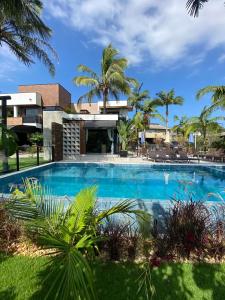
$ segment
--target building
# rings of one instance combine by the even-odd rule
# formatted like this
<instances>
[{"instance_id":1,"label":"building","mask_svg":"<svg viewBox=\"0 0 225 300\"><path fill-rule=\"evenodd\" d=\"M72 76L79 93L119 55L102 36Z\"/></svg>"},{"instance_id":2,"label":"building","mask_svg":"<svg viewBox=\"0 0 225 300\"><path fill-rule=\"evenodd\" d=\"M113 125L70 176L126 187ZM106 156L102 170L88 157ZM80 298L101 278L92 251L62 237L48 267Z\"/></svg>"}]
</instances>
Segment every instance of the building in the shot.
<instances>
[{"instance_id":1,"label":"building","mask_svg":"<svg viewBox=\"0 0 225 300\"><path fill-rule=\"evenodd\" d=\"M86 103L77 104L71 103L71 95L66 89L59 84L34 84L32 85L20 85L18 89L18 93L12 94L6 94L11 96L11 100L7 100L8 126L19 136L19 145L27 144L30 133L37 131L43 131L45 158L48 159L52 156L52 147L54 145L56 160L67 159L73 159L77 154L96 153L109 153L113 154L118 152L118 144L117 123L119 119L128 119L128 112L132 110L126 100L108 101L107 106L106 113L103 115L103 102L99 101L90 104ZM74 111L74 113L66 113L69 111Z\"/></svg>"},{"instance_id":2,"label":"building","mask_svg":"<svg viewBox=\"0 0 225 300\"><path fill-rule=\"evenodd\" d=\"M55 145L55 153L60 156L56 159L72 159L79 154L100 153L109 153L113 154L118 153L118 144L117 123L119 119L128 119L128 113L132 108L128 106L127 101L123 100L121 101L108 101L107 106L106 113L102 114L103 106L102 100L91 104L87 103L75 104L74 108L77 113L69 114L64 111L53 111L45 110L43 116L43 122L44 126L43 130L46 149L51 149L49 145ZM52 154L45 154L47 158ZM57 142L63 140L62 144Z\"/></svg>"},{"instance_id":3,"label":"building","mask_svg":"<svg viewBox=\"0 0 225 300\"><path fill-rule=\"evenodd\" d=\"M8 94L1 94L1 96L8 95L12 98L7 101L7 125L17 134L18 138L19 145L23 145L28 143L29 134L34 132L43 130L43 110L62 110L66 108L71 106L71 96L69 92L63 87L59 84L35 84L33 85L20 85L18 89L18 93ZM1 100L0 102L0 111L1 109Z\"/></svg>"},{"instance_id":4,"label":"building","mask_svg":"<svg viewBox=\"0 0 225 300\"><path fill-rule=\"evenodd\" d=\"M168 129L168 133L165 126L158 124L153 123L151 124L150 124L148 129L144 132L145 141L149 143L150 144L154 144L160 142L164 142L169 143L171 139L170 136L170 129ZM139 134L140 138L141 138L142 133Z\"/></svg>"}]
</instances>

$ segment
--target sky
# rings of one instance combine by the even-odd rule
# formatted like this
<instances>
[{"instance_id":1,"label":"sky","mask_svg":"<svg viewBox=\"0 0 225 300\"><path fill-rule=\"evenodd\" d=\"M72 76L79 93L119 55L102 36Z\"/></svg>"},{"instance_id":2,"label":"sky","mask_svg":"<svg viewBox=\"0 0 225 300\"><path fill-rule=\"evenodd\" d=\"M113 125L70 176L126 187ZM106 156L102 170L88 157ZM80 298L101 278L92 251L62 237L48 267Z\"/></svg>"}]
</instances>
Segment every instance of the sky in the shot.
<instances>
[{"instance_id":1,"label":"sky","mask_svg":"<svg viewBox=\"0 0 225 300\"><path fill-rule=\"evenodd\" d=\"M180 115L195 116L199 114L202 108L210 103L209 96L197 102L195 96L198 89L208 85L223 85L225 81L225 11L224 0L212 0L202 9L198 18L194 18L188 15L185 6L186 0L94 0L44 0L44 9L41 16L53 31L51 44L58 53L59 61L55 61L56 69L55 77L51 76L46 68L38 61L30 67L25 66L17 60L5 45L0 46L0 93L15 93L19 84L52 83L57 82L63 85L72 95L72 101L75 102L87 89L75 86L72 79L79 74L76 69L78 64L84 64L99 72L101 55L103 48L110 43L119 50L120 54L128 59L129 63L127 75L135 78L143 84L143 89L148 89L152 98L156 93L162 90L168 91L174 87L176 95L184 97L186 103L182 106L171 106L169 124L173 126L173 115ZM124 95L120 99L127 99ZM159 109L162 113L164 108Z\"/></svg>"}]
</instances>

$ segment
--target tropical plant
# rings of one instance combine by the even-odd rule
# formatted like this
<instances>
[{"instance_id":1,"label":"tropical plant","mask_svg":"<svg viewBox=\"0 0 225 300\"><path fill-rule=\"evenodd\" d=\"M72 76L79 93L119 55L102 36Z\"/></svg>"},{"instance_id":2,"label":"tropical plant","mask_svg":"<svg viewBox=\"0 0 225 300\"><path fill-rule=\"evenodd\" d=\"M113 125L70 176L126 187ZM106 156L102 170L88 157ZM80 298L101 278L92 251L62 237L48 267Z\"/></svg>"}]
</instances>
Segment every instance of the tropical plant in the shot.
<instances>
[{"instance_id":1,"label":"tropical plant","mask_svg":"<svg viewBox=\"0 0 225 300\"><path fill-rule=\"evenodd\" d=\"M3 172L7 172L9 170L8 157L12 155L16 152L17 146L17 137L15 133L7 128L5 125L1 124L0 125L0 153L2 157L1 162L2 160Z\"/></svg>"},{"instance_id":2,"label":"tropical plant","mask_svg":"<svg viewBox=\"0 0 225 300\"><path fill-rule=\"evenodd\" d=\"M185 115L180 117L176 115L174 117L174 122L178 122L178 124L173 126L172 131L176 132L177 136L177 137L181 137L182 141L184 142L188 140L189 136L187 133L189 126L189 118Z\"/></svg>"},{"instance_id":3,"label":"tropical plant","mask_svg":"<svg viewBox=\"0 0 225 300\"><path fill-rule=\"evenodd\" d=\"M49 51L55 58L57 56L54 50L48 42L51 36L51 30L42 20L40 16L43 6L41 0L2 0L0 3L0 46L7 45L11 51L15 54L17 58L27 65L34 64L34 57L35 57L42 61L48 68L51 74L54 74L55 70L54 65L49 57Z\"/></svg>"},{"instance_id":4,"label":"tropical plant","mask_svg":"<svg viewBox=\"0 0 225 300\"><path fill-rule=\"evenodd\" d=\"M175 96L175 92L174 89L173 89L168 92L162 91L156 94L157 96L157 98L153 101L159 106L165 106L166 108L166 116L165 120L166 126L166 135L168 135L168 124L169 110L169 106L172 105L182 105L184 101L183 97L179 96Z\"/></svg>"},{"instance_id":5,"label":"tropical plant","mask_svg":"<svg viewBox=\"0 0 225 300\"><path fill-rule=\"evenodd\" d=\"M143 83L141 84L137 83L137 84L132 90L129 96L128 101L129 105L130 105L135 108L136 114L138 111L138 110L142 108L142 103L147 100L150 100L149 91L147 90L145 90L141 92L141 90Z\"/></svg>"},{"instance_id":6,"label":"tropical plant","mask_svg":"<svg viewBox=\"0 0 225 300\"><path fill-rule=\"evenodd\" d=\"M203 144L204 150L206 150L207 142L207 135L211 133L214 134L219 132L223 130L223 127L217 122L225 120L225 117L220 116L212 117L211 116L211 115L215 109L215 107L214 106L208 107L205 106L202 111L199 117L194 117L190 118L188 123L188 127L186 131L186 135L189 135L190 133L199 132L201 133L203 140Z\"/></svg>"},{"instance_id":7,"label":"tropical plant","mask_svg":"<svg viewBox=\"0 0 225 300\"><path fill-rule=\"evenodd\" d=\"M190 15L196 17L199 15L199 11L208 0L188 0L186 4L186 7Z\"/></svg>"},{"instance_id":8,"label":"tropical plant","mask_svg":"<svg viewBox=\"0 0 225 300\"><path fill-rule=\"evenodd\" d=\"M206 246L205 241L210 232L210 228L211 224L210 219L210 213L206 206L205 206L203 202L195 201L191 198L187 201L182 201L176 200L174 204L170 209L168 214L166 214L164 222L165 222L164 234L156 236L155 245L155 254L161 258L179 256L177 257L190 258L190 254L196 254L199 258L205 250Z\"/></svg>"},{"instance_id":9,"label":"tropical plant","mask_svg":"<svg viewBox=\"0 0 225 300\"><path fill-rule=\"evenodd\" d=\"M196 95L197 100L201 99L204 96L209 93L211 93L212 94L211 99L212 103L215 107L219 107L223 109L225 108L225 86L206 86L198 91Z\"/></svg>"},{"instance_id":10,"label":"tropical plant","mask_svg":"<svg viewBox=\"0 0 225 300\"><path fill-rule=\"evenodd\" d=\"M144 118L146 123L146 125L150 125L151 119L158 119L164 123L165 123L165 118L158 112L156 108L157 104L154 100L148 99L149 100L145 100L143 105L142 108L141 108L144 114Z\"/></svg>"},{"instance_id":11,"label":"tropical plant","mask_svg":"<svg viewBox=\"0 0 225 300\"><path fill-rule=\"evenodd\" d=\"M77 194L74 200L66 205L62 202L55 199L47 189L43 187L36 181L27 179L24 183L25 187L25 192L15 191L13 197L6 207L13 217L24 221L26 233L39 246L48 251L52 254L51 259L48 263L49 269L47 276L44 280L44 285L51 283L44 299L95 299L95 294L93 284L93 275L88 260L92 258L97 250L97 245L101 238L98 233L97 227L106 219L115 214L121 213L128 214L141 214L141 212L134 209L134 203L126 200L116 205L104 210L98 211L96 207L96 187L91 187L83 190Z\"/></svg>"},{"instance_id":12,"label":"tropical plant","mask_svg":"<svg viewBox=\"0 0 225 300\"><path fill-rule=\"evenodd\" d=\"M144 116L145 115L141 112L137 112L134 116L132 120L133 127L136 135L137 148L138 148L139 142L139 132L143 132L146 128L147 126Z\"/></svg>"},{"instance_id":13,"label":"tropical plant","mask_svg":"<svg viewBox=\"0 0 225 300\"><path fill-rule=\"evenodd\" d=\"M132 129L132 123L128 121L126 121L120 120L118 125L117 128L119 135L119 141L121 146L121 150L124 151L126 151L127 150L131 135Z\"/></svg>"},{"instance_id":14,"label":"tropical plant","mask_svg":"<svg viewBox=\"0 0 225 300\"><path fill-rule=\"evenodd\" d=\"M124 58L118 57L119 52L110 44L103 50L101 62L101 71L100 75L99 75L87 66L83 65L78 65L78 70L88 75L74 77L73 82L78 86L84 86L89 87L89 91L78 99L78 103L86 99L89 103L93 101L94 97L103 98L103 110L106 114L106 107L110 96L118 100L121 93L126 95L130 94L130 85L135 85L137 81L132 78L127 77L125 73L125 69L127 68L127 60Z\"/></svg>"},{"instance_id":15,"label":"tropical plant","mask_svg":"<svg viewBox=\"0 0 225 300\"><path fill-rule=\"evenodd\" d=\"M0 124L0 151L6 150L7 156L8 157L12 155L16 152L17 146L17 137L15 133L11 130L6 128L5 126Z\"/></svg>"},{"instance_id":16,"label":"tropical plant","mask_svg":"<svg viewBox=\"0 0 225 300\"><path fill-rule=\"evenodd\" d=\"M43 142L43 134L40 132L34 132L36 133L32 133L29 139L32 144L41 145Z\"/></svg>"}]
</instances>

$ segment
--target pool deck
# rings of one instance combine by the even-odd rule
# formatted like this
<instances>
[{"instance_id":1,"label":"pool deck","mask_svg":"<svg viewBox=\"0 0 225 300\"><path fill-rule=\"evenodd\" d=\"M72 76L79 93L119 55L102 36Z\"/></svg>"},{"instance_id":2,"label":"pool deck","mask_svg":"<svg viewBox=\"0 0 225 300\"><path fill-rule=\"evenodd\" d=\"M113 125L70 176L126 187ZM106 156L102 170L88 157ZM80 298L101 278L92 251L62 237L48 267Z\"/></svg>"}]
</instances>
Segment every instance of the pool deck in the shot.
<instances>
[{"instance_id":1,"label":"pool deck","mask_svg":"<svg viewBox=\"0 0 225 300\"><path fill-rule=\"evenodd\" d=\"M181 163L171 162L155 162L151 161L145 157L130 156L126 158L120 157L118 155L104 154L86 154L82 155L77 155L74 159L70 160L64 160L61 162L70 163L74 162L93 163L104 163L125 164L173 164L177 165L186 164L191 165L195 164L200 165L208 165L225 166L225 163L204 161L200 160L199 164L196 160L194 160L190 163L180 162Z\"/></svg>"}]
</instances>

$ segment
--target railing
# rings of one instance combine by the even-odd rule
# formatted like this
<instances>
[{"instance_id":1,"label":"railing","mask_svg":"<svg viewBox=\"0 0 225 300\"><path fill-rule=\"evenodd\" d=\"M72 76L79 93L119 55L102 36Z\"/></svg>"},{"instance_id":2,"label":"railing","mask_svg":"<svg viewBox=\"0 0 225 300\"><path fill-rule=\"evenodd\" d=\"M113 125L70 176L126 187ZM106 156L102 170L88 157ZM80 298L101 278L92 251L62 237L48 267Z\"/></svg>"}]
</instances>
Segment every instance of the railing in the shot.
<instances>
[{"instance_id":1,"label":"railing","mask_svg":"<svg viewBox=\"0 0 225 300\"><path fill-rule=\"evenodd\" d=\"M24 116L23 118L22 116L23 123L42 123L42 118L39 116Z\"/></svg>"},{"instance_id":2,"label":"railing","mask_svg":"<svg viewBox=\"0 0 225 300\"><path fill-rule=\"evenodd\" d=\"M10 172L19 171L28 168L41 165L44 164L55 161L54 148L50 146L51 147L46 146L42 147L34 145L32 146L27 146L19 147L13 155L7 158L8 163L8 167L4 169L3 168L3 154L4 153L0 152L0 175L5 174ZM45 152L52 153L46 158Z\"/></svg>"}]
</instances>

